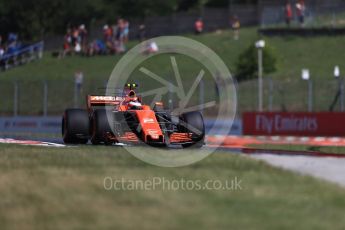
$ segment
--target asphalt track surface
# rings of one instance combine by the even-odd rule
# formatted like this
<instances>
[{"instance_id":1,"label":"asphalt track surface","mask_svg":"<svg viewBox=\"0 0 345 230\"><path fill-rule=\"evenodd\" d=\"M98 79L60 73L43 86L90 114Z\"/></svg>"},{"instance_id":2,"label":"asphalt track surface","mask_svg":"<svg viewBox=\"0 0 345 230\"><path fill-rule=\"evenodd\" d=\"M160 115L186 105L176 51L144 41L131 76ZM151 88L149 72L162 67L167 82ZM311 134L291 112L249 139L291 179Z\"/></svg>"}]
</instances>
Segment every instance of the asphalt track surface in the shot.
<instances>
[{"instance_id":1,"label":"asphalt track surface","mask_svg":"<svg viewBox=\"0 0 345 230\"><path fill-rule=\"evenodd\" d=\"M217 148L224 151L235 154L244 154L254 159L261 160L273 166L288 170L293 171L302 175L307 175L335 183L345 188L345 155L339 154L330 154L314 152L285 151L275 150L264 150L249 148L236 144L232 145L226 142L222 146ZM64 147L63 141L61 139L45 138L29 140L24 140L17 137L15 139L9 138L0 138L0 143L8 143L28 145L39 145L57 147ZM215 148L215 143L210 142L203 148Z\"/></svg>"},{"instance_id":2,"label":"asphalt track surface","mask_svg":"<svg viewBox=\"0 0 345 230\"><path fill-rule=\"evenodd\" d=\"M304 156L300 155L298 156L263 154L256 154L250 156L256 159L262 160L274 166L281 168L299 173L303 175L308 175L332 182L337 184L345 188L345 158L323 157L316 157Z\"/></svg>"}]
</instances>

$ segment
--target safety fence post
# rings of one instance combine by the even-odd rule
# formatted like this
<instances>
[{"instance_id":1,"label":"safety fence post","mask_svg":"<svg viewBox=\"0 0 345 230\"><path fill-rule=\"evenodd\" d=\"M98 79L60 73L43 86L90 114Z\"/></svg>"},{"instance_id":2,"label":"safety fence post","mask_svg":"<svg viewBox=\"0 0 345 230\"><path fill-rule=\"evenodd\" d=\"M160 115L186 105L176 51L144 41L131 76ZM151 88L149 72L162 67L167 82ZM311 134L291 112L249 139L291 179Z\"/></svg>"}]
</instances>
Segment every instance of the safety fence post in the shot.
<instances>
[{"instance_id":1,"label":"safety fence post","mask_svg":"<svg viewBox=\"0 0 345 230\"><path fill-rule=\"evenodd\" d=\"M13 112L13 116L17 116L18 114L18 96L19 98L18 93L18 83L16 80L14 83L14 97Z\"/></svg>"},{"instance_id":2,"label":"safety fence post","mask_svg":"<svg viewBox=\"0 0 345 230\"><path fill-rule=\"evenodd\" d=\"M47 81L44 81L43 90L43 116L47 116L48 104L48 86Z\"/></svg>"}]
</instances>

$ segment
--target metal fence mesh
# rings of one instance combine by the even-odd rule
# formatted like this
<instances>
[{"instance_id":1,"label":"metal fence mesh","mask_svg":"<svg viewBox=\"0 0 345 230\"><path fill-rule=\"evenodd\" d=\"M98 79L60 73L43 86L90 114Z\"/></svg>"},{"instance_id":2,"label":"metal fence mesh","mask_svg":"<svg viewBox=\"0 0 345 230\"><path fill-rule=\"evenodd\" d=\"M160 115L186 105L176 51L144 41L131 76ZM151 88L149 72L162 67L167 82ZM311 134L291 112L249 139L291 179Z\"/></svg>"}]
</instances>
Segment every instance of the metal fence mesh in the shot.
<instances>
[{"instance_id":1,"label":"metal fence mesh","mask_svg":"<svg viewBox=\"0 0 345 230\"><path fill-rule=\"evenodd\" d=\"M105 82L96 80L88 81L83 84L80 92L77 91L73 81L62 81L54 80L50 81L28 81L22 82L0 81L0 114L9 116L14 115L59 115L67 108L78 107L85 108L85 99L87 94L104 93L104 90L97 90L96 86L104 86ZM274 80L268 78L264 78L263 91L263 105L265 111L329 111L330 107L334 101L336 94L339 93L339 97L334 106L334 111L341 111L344 107L344 94L339 90L344 83L335 79L325 80L314 80L310 82L301 80L290 81ZM238 106L237 110L239 114L245 111L254 111L258 109L258 85L256 80L251 81L242 82L237 85ZM205 82L204 87L198 90L192 98L195 105L201 101L207 102L210 98L215 98L215 86L213 82ZM169 100L172 99L172 104L176 106L177 102L176 95L167 95L163 99L167 107L169 106ZM204 97L200 99L200 94ZM310 90L310 84L312 85Z\"/></svg>"}]
</instances>

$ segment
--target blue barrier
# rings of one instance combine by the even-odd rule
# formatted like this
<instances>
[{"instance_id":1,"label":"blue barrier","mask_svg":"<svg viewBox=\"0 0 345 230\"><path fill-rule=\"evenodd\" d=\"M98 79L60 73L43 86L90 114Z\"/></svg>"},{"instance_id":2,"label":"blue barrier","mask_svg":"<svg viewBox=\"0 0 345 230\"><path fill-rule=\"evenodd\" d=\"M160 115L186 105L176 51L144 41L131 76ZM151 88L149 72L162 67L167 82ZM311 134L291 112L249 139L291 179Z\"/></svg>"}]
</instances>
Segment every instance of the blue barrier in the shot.
<instances>
[{"instance_id":1,"label":"blue barrier","mask_svg":"<svg viewBox=\"0 0 345 230\"><path fill-rule=\"evenodd\" d=\"M40 40L40 42L30 45L21 47L18 49L16 49L10 53L6 53L2 56L0 58L0 64L5 70L9 68L10 66L10 62L13 62L13 65L17 65L19 61L21 63L27 63L25 62L29 61L42 58L44 46L44 42Z\"/></svg>"}]
</instances>

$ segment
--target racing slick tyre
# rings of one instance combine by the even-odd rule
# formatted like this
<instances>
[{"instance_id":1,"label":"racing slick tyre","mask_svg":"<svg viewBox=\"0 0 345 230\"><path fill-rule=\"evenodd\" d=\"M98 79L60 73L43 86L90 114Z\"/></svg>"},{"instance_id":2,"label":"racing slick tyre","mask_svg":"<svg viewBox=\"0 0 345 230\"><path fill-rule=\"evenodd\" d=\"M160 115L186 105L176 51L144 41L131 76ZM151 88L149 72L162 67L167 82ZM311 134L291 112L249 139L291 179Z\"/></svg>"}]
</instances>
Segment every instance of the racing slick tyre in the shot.
<instances>
[{"instance_id":1,"label":"racing slick tyre","mask_svg":"<svg viewBox=\"0 0 345 230\"><path fill-rule=\"evenodd\" d=\"M180 125L180 130L181 132L185 132L192 133L192 142L194 143L182 144L183 149L184 148L191 147L197 148L201 148L204 144L205 132L205 128L202 114L197 111L193 111L195 112L191 112L185 113L180 116L180 120L182 121Z\"/></svg>"},{"instance_id":2,"label":"racing slick tyre","mask_svg":"<svg viewBox=\"0 0 345 230\"><path fill-rule=\"evenodd\" d=\"M85 144L88 142L89 130L89 119L87 111L82 109L67 109L64 113L62 120L62 134L64 143L69 144Z\"/></svg>"},{"instance_id":3,"label":"racing slick tyre","mask_svg":"<svg viewBox=\"0 0 345 230\"><path fill-rule=\"evenodd\" d=\"M98 109L96 110L95 110L91 119L91 128L91 143L95 145L97 145L102 143L106 144L110 144L106 137L106 134L112 132L110 127L108 121L105 109Z\"/></svg>"}]
</instances>

